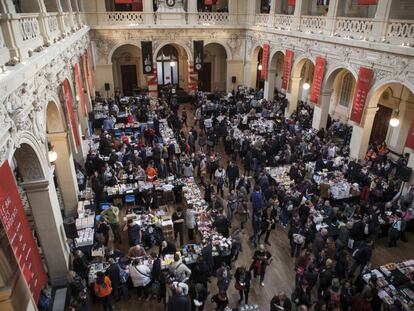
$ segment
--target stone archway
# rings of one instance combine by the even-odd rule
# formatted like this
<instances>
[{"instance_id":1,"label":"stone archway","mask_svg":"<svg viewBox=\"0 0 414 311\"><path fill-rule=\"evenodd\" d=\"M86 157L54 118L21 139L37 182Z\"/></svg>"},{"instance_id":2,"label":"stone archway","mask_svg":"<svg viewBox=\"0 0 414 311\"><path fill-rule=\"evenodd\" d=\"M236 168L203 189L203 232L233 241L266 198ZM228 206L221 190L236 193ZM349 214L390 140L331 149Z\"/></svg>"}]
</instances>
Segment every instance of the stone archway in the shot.
<instances>
[{"instance_id":1,"label":"stone archway","mask_svg":"<svg viewBox=\"0 0 414 311\"><path fill-rule=\"evenodd\" d=\"M76 215L78 200L78 193L79 191L77 183L75 166L67 131L62 113L55 101L50 100L46 108L46 130L48 143L49 145L57 155L56 161L54 162L58 185L62 198L64 206L64 213L66 217Z\"/></svg>"},{"instance_id":2,"label":"stone archway","mask_svg":"<svg viewBox=\"0 0 414 311\"><path fill-rule=\"evenodd\" d=\"M227 84L232 82L228 80L227 71L227 59L228 55L226 49L222 44L216 43L209 43L204 46L204 67L202 71L198 73L199 75L200 86L201 90L208 91L212 91L216 89L220 91L227 91ZM209 88L203 88L203 82L209 84ZM204 81L203 79L204 75L210 81Z\"/></svg>"},{"instance_id":3,"label":"stone archway","mask_svg":"<svg viewBox=\"0 0 414 311\"><path fill-rule=\"evenodd\" d=\"M276 51L271 54L269 67L267 80L265 82L264 94L264 98L268 100L273 100L276 88L279 92L281 89L283 75L284 53L281 51Z\"/></svg>"},{"instance_id":4,"label":"stone archway","mask_svg":"<svg viewBox=\"0 0 414 311\"><path fill-rule=\"evenodd\" d=\"M63 227L63 222L61 214L56 191L49 165L47 164L46 155L42 154L40 146L38 146L34 138L29 134L23 134L20 142L20 146L11 157L10 161L14 166L18 173L20 178L20 185L24 191L31 209L38 238L42 249L46 264L49 280L52 284L57 286L66 284L66 274L68 270L69 258L69 250L66 241L66 236Z\"/></svg>"},{"instance_id":5,"label":"stone archway","mask_svg":"<svg viewBox=\"0 0 414 311\"><path fill-rule=\"evenodd\" d=\"M293 65L291 82L290 91L290 101L289 105L288 114L291 115L296 109L298 101L307 101L308 97L312 84L314 68L314 61L306 56L297 59Z\"/></svg>"}]
</instances>

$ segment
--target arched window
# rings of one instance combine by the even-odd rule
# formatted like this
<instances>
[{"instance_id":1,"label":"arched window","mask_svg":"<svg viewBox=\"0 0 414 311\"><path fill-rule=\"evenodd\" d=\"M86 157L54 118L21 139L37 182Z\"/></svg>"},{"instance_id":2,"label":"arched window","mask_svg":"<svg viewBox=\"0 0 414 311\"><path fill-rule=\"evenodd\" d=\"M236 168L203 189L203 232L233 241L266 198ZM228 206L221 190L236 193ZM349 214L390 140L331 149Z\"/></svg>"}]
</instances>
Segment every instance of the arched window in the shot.
<instances>
[{"instance_id":1,"label":"arched window","mask_svg":"<svg viewBox=\"0 0 414 311\"><path fill-rule=\"evenodd\" d=\"M166 85L170 84L177 85L179 84L179 78L178 80L179 75L178 68L179 66L177 49L171 45L165 45L159 52L157 56L157 67L158 81L158 85Z\"/></svg>"},{"instance_id":2,"label":"arched window","mask_svg":"<svg viewBox=\"0 0 414 311\"><path fill-rule=\"evenodd\" d=\"M351 73L347 72L344 76L342 80L341 90L339 99L339 103L341 106L348 107L351 100L353 85L353 77Z\"/></svg>"}]
</instances>

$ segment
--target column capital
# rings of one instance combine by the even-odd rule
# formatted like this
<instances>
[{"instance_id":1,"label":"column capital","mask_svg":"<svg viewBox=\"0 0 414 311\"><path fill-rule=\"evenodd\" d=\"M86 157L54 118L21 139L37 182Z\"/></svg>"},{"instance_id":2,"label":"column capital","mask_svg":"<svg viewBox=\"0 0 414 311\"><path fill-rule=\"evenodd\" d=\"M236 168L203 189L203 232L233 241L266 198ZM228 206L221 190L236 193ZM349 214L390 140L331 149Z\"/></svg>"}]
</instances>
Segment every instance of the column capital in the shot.
<instances>
[{"instance_id":1,"label":"column capital","mask_svg":"<svg viewBox=\"0 0 414 311\"><path fill-rule=\"evenodd\" d=\"M49 181L45 179L43 180L38 180L34 181L26 182L21 183L22 188L28 193L39 192L47 191L49 188Z\"/></svg>"}]
</instances>

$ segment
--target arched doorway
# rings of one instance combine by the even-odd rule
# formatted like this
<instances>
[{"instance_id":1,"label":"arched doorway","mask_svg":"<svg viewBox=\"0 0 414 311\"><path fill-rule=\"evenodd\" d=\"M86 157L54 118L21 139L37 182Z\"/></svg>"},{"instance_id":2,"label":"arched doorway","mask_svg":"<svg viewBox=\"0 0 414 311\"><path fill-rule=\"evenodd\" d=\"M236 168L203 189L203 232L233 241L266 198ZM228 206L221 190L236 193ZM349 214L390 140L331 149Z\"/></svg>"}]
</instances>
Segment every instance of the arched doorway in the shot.
<instances>
[{"instance_id":1,"label":"arched doorway","mask_svg":"<svg viewBox=\"0 0 414 311\"><path fill-rule=\"evenodd\" d=\"M186 50L180 45L175 43L171 43L162 46L156 54L157 70L157 76L158 86L161 87L168 85L172 85L177 88L187 90L188 86L189 63L189 57Z\"/></svg>"},{"instance_id":2,"label":"arched doorway","mask_svg":"<svg viewBox=\"0 0 414 311\"><path fill-rule=\"evenodd\" d=\"M296 64L293 68L291 82L290 92L289 115L293 113L296 109L298 101L302 101L307 102L310 91L312 84L314 68L314 64L310 59L306 58L301 58Z\"/></svg>"},{"instance_id":3,"label":"arched doorway","mask_svg":"<svg viewBox=\"0 0 414 311\"><path fill-rule=\"evenodd\" d=\"M204 65L202 70L198 72L199 87L199 91L210 92L214 90L222 91L226 91L227 87L227 54L225 48L221 44L215 43L210 43L204 46Z\"/></svg>"},{"instance_id":4,"label":"arched doorway","mask_svg":"<svg viewBox=\"0 0 414 311\"><path fill-rule=\"evenodd\" d=\"M111 60L112 62L113 77L115 94L120 95L131 96L140 92L140 88L145 84L145 78L142 73L141 54L140 48L131 44L126 44L119 47L113 52Z\"/></svg>"},{"instance_id":5,"label":"arched doorway","mask_svg":"<svg viewBox=\"0 0 414 311\"><path fill-rule=\"evenodd\" d=\"M61 195L64 207L64 215L67 217L76 215L78 199L77 199L79 190L77 182L76 173L73 156L70 147L67 130L63 121L64 119L58 106L55 101L50 101L47 106L46 113L46 128L49 152L55 152L55 157L58 156L53 162L55 169L55 174L57 178L57 187Z\"/></svg>"},{"instance_id":6,"label":"arched doorway","mask_svg":"<svg viewBox=\"0 0 414 311\"><path fill-rule=\"evenodd\" d=\"M267 79L265 83L264 94L265 98L269 100L273 100L276 93L280 92L281 90L283 75L284 55L282 51L277 51L272 57L270 61L270 67L269 65L268 75Z\"/></svg>"},{"instance_id":7,"label":"arched doorway","mask_svg":"<svg viewBox=\"0 0 414 311\"><path fill-rule=\"evenodd\" d=\"M9 161L11 167L15 172L15 181L21 195L23 205L25 209L28 220L33 219L31 223L34 229L34 235L41 248L41 255L45 262L50 282L54 285L64 285L66 282L66 274L68 269L69 259L69 251L66 241L66 237L63 227L63 222L59 205L56 191L51 172L52 168L47 163L46 155L40 152L43 146L38 146L33 137L29 134L24 134L20 146L11 157Z\"/></svg>"},{"instance_id":8,"label":"arched doorway","mask_svg":"<svg viewBox=\"0 0 414 311\"><path fill-rule=\"evenodd\" d=\"M358 158L364 158L370 143L375 144L385 141L390 150L400 155L406 152L405 144L409 133L412 121L414 118L414 111L410 108L414 103L414 87L398 82L388 82L383 84L379 83L373 86L370 93L364 113L361 125L354 125L351 141L351 156ZM394 117L396 124L391 124L390 119Z\"/></svg>"},{"instance_id":9,"label":"arched doorway","mask_svg":"<svg viewBox=\"0 0 414 311\"><path fill-rule=\"evenodd\" d=\"M354 90L355 90L356 80L354 74L345 68L337 68L330 72L328 72L320 96L319 105L315 105L314 112L313 127L317 129L328 127L328 119L335 120L339 120L343 123L347 123L351 112Z\"/></svg>"}]
</instances>

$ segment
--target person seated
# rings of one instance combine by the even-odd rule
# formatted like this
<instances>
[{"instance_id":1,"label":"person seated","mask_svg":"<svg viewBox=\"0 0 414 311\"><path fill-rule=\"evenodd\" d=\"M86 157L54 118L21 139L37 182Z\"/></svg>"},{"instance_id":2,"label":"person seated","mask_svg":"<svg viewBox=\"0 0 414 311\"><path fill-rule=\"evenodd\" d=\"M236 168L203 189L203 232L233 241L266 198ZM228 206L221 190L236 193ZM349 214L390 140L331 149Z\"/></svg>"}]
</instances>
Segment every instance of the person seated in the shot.
<instances>
[{"instance_id":1,"label":"person seated","mask_svg":"<svg viewBox=\"0 0 414 311\"><path fill-rule=\"evenodd\" d=\"M159 254L162 256L169 255L173 255L175 254L177 250L175 244L171 242L165 240L161 242Z\"/></svg>"},{"instance_id":2,"label":"person seated","mask_svg":"<svg viewBox=\"0 0 414 311\"><path fill-rule=\"evenodd\" d=\"M146 171L147 179L148 181L152 181L156 179L157 175L157 170L153 167L154 166L150 163L147 168Z\"/></svg>"},{"instance_id":3,"label":"person seated","mask_svg":"<svg viewBox=\"0 0 414 311\"><path fill-rule=\"evenodd\" d=\"M141 257L147 256L145 249L141 246L140 245L136 245L132 247L131 247L128 252L128 258L133 259L135 259Z\"/></svg>"}]
</instances>

